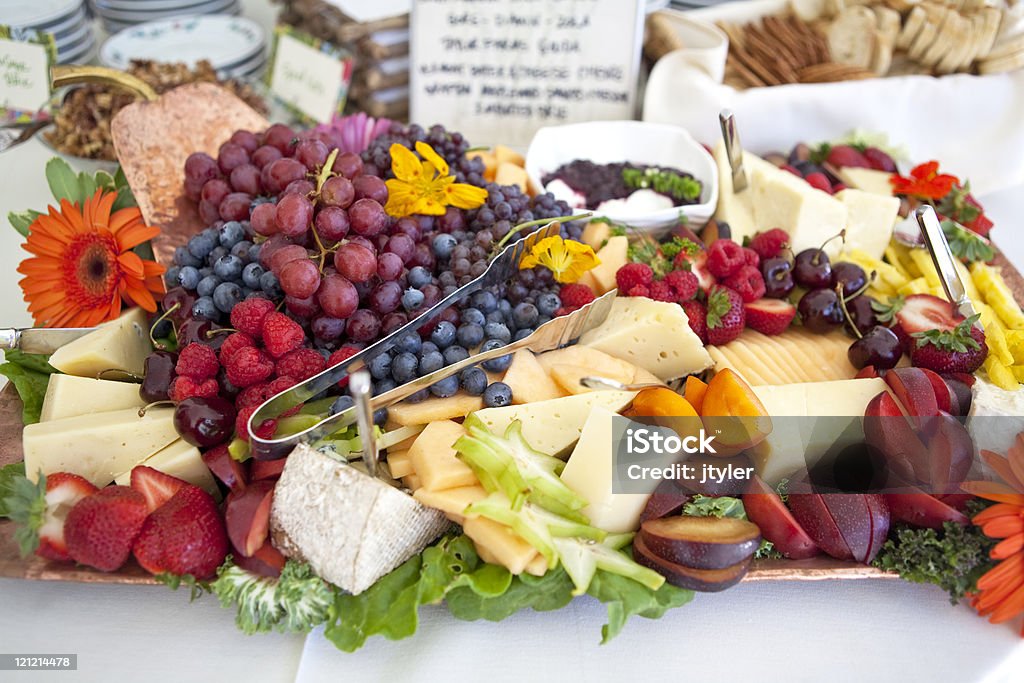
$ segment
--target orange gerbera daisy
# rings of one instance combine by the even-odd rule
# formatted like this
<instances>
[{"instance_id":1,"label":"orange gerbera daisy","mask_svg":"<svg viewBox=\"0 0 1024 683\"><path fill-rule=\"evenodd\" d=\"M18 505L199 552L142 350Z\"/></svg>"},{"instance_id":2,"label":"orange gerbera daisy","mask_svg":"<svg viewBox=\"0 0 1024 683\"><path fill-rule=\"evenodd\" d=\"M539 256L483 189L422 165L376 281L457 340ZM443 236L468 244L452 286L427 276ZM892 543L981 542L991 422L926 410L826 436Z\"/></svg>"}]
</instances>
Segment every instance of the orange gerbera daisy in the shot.
<instances>
[{"instance_id":1,"label":"orange gerbera daisy","mask_svg":"<svg viewBox=\"0 0 1024 683\"><path fill-rule=\"evenodd\" d=\"M62 199L60 211L50 206L48 215L41 215L33 222L24 248L34 256L23 260L17 270L25 276L19 283L37 325L48 327L90 327L117 317L121 311L122 301L129 305L137 305L151 312L157 310L153 293L162 293L164 267L152 261L144 260L130 250L159 234L159 228L145 226L138 207L126 208L110 213L117 194L98 191L81 206Z\"/></svg>"},{"instance_id":2,"label":"orange gerbera daisy","mask_svg":"<svg viewBox=\"0 0 1024 683\"><path fill-rule=\"evenodd\" d=\"M996 503L975 516L972 521L981 528L986 536L1002 540L990 551L990 558L1001 561L977 581L978 592L971 601L981 616L988 616L992 623L1004 622L1024 613L1024 433L1017 435L1015 444L1009 450L1005 458L987 450L981 450L982 459L1006 482L966 482L961 486L965 491Z\"/></svg>"}]
</instances>

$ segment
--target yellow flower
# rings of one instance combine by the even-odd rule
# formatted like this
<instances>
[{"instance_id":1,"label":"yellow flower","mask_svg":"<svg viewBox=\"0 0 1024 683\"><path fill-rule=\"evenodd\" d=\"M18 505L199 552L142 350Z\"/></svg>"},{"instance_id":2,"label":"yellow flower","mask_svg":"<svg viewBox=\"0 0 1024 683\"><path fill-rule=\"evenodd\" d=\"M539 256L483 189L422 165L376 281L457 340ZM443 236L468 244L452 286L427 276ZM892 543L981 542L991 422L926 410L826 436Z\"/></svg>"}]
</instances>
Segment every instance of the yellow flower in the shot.
<instances>
[{"instance_id":1,"label":"yellow flower","mask_svg":"<svg viewBox=\"0 0 1024 683\"><path fill-rule=\"evenodd\" d=\"M389 194L385 209L390 216L399 218L415 214L430 215L443 215L448 205L463 209L472 209L483 205L487 197L487 190L463 183L456 183L445 160L424 142L416 142L416 149L422 160L406 147L397 143L391 145L392 170L397 178L386 180Z\"/></svg>"},{"instance_id":2,"label":"yellow flower","mask_svg":"<svg viewBox=\"0 0 1024 683\"><path fill-rule=\"evenodd\" d=\"M560 236L556 235L544 239L535 244L531 251L523 256L519 265L520 269L527 269L542 265L551 270L556 281L563 284L577 282L584 273L599 265L600 261L590 246L573 240L565 240Z\"/></svg>"}]
</instances>

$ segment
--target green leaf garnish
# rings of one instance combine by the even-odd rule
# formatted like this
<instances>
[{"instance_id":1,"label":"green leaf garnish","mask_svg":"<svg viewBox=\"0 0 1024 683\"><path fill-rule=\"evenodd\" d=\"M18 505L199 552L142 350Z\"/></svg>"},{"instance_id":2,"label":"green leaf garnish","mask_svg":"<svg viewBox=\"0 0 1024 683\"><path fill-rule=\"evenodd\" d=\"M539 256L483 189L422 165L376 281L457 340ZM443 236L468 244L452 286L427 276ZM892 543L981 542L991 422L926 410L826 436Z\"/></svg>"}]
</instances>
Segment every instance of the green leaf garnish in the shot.
<instances>
[{"instance_id":1,"label":"green leaf garnish","mask_svg":"<svg viewBox=\"0 0 1024 683\"><path fill-rule=\"evenodd\" d=\"M980 314L975 314L959 324L952 330L941 330L935 329L911 334L910 336L916 339L916 344L918 348L931 344L944 351L963 353L981 349L980 345L971 334L972 326L980 319Z\"/></svg>"},{"instance_id":2,"label":"green leaf garnish","mask_svg":"<svg viewBox=\"0 0 1024 683\"><path fill-rule=\"evenodd\" d=\"M871 300L871 306L876 315L876 318L881 322L891 322L906 303L905 298L901 295L894 297L890 297L888 303L883 303L874 299Z\"/></svg>"},{"instance_id":3,"label":"green leaf garnish","mask_svg":"<svg viewBox=\"0 0 1024 683\"><path fill-rule=\"evenodd\" d=\"M979 261L986 262L991 261L995 256L995 250L978 235L950 220L942 220L941 225L953 255L965 262L970 263Z\"/></svg>"},{"instance_id":4,"label":"green leaf garnish","mask_svg":"<svg viewBox=\"0 0 1024 683\"><path fill-rule=\"evenodd\" d=\"M622 172L623 181L630 189L652 189L657 192L671 197L678 202L692 202L699 198L702 191L702 183L689 175L667 170L652 167L647 169L631 168L624 168Z\"/></svg>"},{"instance_id":5,"label":"green leaf garnish","mask_svg":"<svg viewBox=\"0 0 1024 683\"><path fill-rule=\"evenodd\" d=\"M59 157L54 157L46 164L45 173L49 187L53 196L58 203L63 199L73 204L81 204L85 199L84 191L78 175L74 173L69 164Z\"/></svg>"},{"instance_id":6,"label":"green leaf garnish","mask_svg":"<svg viewBox=\"0 0 1024 683\"><path fill-rule=\"evenodd\" d=\"M33 482L23 475L14 475L7 483L7 493L1 503L8 517L16 523L15 539L18 544L21 557L27 557L39 547L39 530L45 520L46 506L46 476L40 471L37 482Z\"/></svg>"},{"instance_id":7,"label":"green leaf garnish","mask_svg":"<svg viewBox=\"0 0 1024 683\"><path fill-rule=\"evenodd\" d=\"M39 422L43 401L47 388L50 374L57 372L48 362L48 356L23 353L17 350L5 351L5 362L0 367L0 373L11 381L23 403L22 424L33 424Z\"/></svg>"},{"instance_id":8,"label":"green leaf garnish","mask_svg":"<svg viewBox=\"0 0 1024 683\"><path fill-rule=\"evenodd\" d=\"M23 460L23 462L11 463L0 468L0 517L9 517L9 510L6 500L13 492L14 482L19 478L24 478L25 474L25 468Z\"/></svg>"}]
</instances>

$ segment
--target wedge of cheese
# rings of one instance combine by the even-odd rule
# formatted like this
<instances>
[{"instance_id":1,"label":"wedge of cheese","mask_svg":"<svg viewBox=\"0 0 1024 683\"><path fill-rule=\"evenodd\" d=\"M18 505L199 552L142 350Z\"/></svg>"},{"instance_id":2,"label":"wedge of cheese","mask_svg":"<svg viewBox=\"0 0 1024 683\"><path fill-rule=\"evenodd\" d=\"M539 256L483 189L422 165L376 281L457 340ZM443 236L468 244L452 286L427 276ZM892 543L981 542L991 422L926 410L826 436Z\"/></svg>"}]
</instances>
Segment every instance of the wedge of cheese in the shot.
<instances>
[{"instance_id":1,"label":"wedge of cheese","mask_svg":"<svg viewBox=\"0 0 1024 683\"><path fill-rule=\"evenodd\" d=\"M140 385L132 383L95 379L63 374L52 374L49 379L41 410L40 421L44 422L87 414L140 407L144 404L139 393Z\"/></svg>"},{"instance_id":2,"label":"wedge of cheese","mask_svg":"<svg viewBox=\"0 0 1024 683\"><path fill-rule=\"evenodd\" d=\"M851 167L844 167L839 170L837 175L846 186L874 194L889 197L893 196L892 186L889 181L892 175L888 172L865 168Z\"/></svg>"},{"instance_id":3,"label":"wedge of cheese","mask_svg":"<svg viewBox=\"0 0 1024 683\"><path fill-rule=\"evenodd\" d=\"M844 189L833 196L845 205L848 217L846 226L845 249L859 249L875 258L880 259L889 243L899 214L900 200L893 196L885 196L857 189Z\"/></svg>"},{"instance_id":4,"label":"wedge of cheese","mask_svg":"<svg viewBox=\"0 0 1024 683\"><path fill-rule=\"evenodd\" d=\"M640 516L651 494L613 492L613 419L616 414L602 407L596 407L590 414L583 428L582 434L560 477L566 485L588 501L588 506L581 511L590 521L592 525L612 533L634 532L639 526ZM658 482L652 481L651 492Z\"/></svg>"},{"instance_id":5,"label":"wedge of cheese","mask_svg":"<svg viewBox=\"0 0 1024 683\"><path fill-rule=\"evenodd\" d=\"M618 412L627 407L635 396L635 392L605 391L595 391L587 393L522 405L513 405L476 411L475 415L494 434L503 435L508 426L515 420L521 420L523 437L535 449L548 455L559 456L568 452L577 441L592 410L599 407L612 412Z\"/></svg>"},{"instance_id":6,"label":"wedge of cheese","mask_svg":"<svg viewBox=\"0 0 1024 683\"><path fill-rule=\"evenodd\" d=\"M777 170L771 163L749 152L743 152L744 166L748 179L748 187L740 193L733 192L732 171L723 141L719 140L713 151L713 156L718 170L719 184L718 204L714 216L716 220L728 223L731 229L732 240L742 244L744 237L752 237L758 230L753 211L753 196L750 185L750 174L756 169L765 169Z\"/></svg>"},{"instance_id":7,"label":"wedge of cheese","mask_svg":"<svg viewBox=\"0 0 1024 683\"><path fill-rule=\"evenodd\" d=\"M827 193L812 187L804 180L788 172L773 167L767 168L758 166L751 173L751 186L754 223L760 229L779 227L789 233L793 252L798 253L805 249L818 247L847 227L848 210L845 204ZM832 257L838 254L843 243L837 239L825 244L825 251Z\"/></svg>"},{"instance_id":8,"label":"wedge of cheese","mask_svg":"<svg viewBox=\"0 0 1024 683\"><path fill-rule=\"evenodd\" d=\"M40 470L45 474L63 471L78 474L98 487L103 487L179 438L173 423L173 408L160 408L148 410L142 418L135 407L130 409L83 415L29 425L23 430L23 445L26 476L35 481Z\"/></svg>"},{"instance_id":9,"label":"wedge of cheese","mask_svg":"<svg viewBox=\"0 0 1024 683\"><path fill-rule=\"evenodd\" d=\"M149 327L145 311L137 307L128 310L115 320L105 323L92 332L63 346L51 355L49 363L63 373L85 377L95 378L105 370L119 370L141 377L144 373L144 360L153 349L149 339Z\"/></svg>"},{"instance_id":10,"label":"wedge of cheese","mask_svg":"<svg viewBox=\"0 0 1024 683\"><path fill-rule=\"evenodd\" d=\"M179 439L138 464L147 466L190 483L201 488L219 499L219 489L209 469L203 461L199 449L183 440ZM131 480L131 468L115 477L114 482L119 485L129 485Z\"/></svg>"},{"instance_id":11,"label":"wedge of cheese","mask_svg":"<svg viewBox=\"0 0 1024 683\"><path fill-rule=\"evenodd\" d=\"M600 351L648 371L662 380L666 380L700 372L711 366L714 362L698 337L689 326L687 315L679 305L673 303L653 301L644 297L617 297L607 318L600 326L581 336L580 344ZM601 365L593 368L594 374L600 374Z\"/></svg>"}]
</instances>

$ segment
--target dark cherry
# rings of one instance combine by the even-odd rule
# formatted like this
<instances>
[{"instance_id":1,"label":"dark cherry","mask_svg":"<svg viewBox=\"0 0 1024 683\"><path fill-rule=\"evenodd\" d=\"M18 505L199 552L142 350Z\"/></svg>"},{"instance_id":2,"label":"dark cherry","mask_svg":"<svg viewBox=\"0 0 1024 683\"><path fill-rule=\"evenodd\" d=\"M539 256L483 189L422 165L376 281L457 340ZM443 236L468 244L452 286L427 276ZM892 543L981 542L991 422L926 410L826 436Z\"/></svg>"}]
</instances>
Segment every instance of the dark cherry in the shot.
<instances>
[{"instance_id":1,"label":"dark cherry","mask_svg":"<svg viewBox=\"0 0 1024 683\"><path fill-rule=\"evenodd\" d=\"M161 306L163 311L169 311L176 304L180 304L174 312L169 315L170 319L179 325L186 321L190 316L192 307L195 301L195 297L184 289L180 287L174 287L166 292L161 301Z\"/></svg>"},{"instance_id":2,"label":"dark cherry","mask_svg":"<svg viewBox=\"0 0 1024 683\"><path fill-rule=\"evenodd\" d=\"M843 323L844 317L838 296L835 291L828 289L816 289L806 292L798 304L798 310L803 326L814 333L826 333L835 329Z\"/></svg>"},{"instance_id":3,"label":"dark cherry","mask_svg":"<svg viewBox=\"0 0 1024 683\"><path fill-rule=\"evenodd\" d=\"M891 369L897 364L903 354L899 338L887 327L876 325L866 332L863 336L852 343L848 350L848 357L852 365L858 369L871 365L878 369Z\"/></svg>"},{"instance_id":4,"label":"dark cherry","mask_svg":"<svg viewBox=\"0 0 1024 683\"><path fill-rule=\"evenodd\" d=\"M795 285L792 270L792 265L789 260L781 257L776 257L765 260L761 265L762 274L765 284L765 297L781 299L787 297L793 289Z\"/></svg>"},{"instance_id":5,"label":"dark cherry","mask_svg":"<svg viewBox=\"0 0 1024 683\"><path fill-rule=\"evenodd\" d=\"M867 283L867 276L865 272L859 265L849 262L840 261L832 265L832 284L833 288L842 284L844 297L848 297L860 291Z\"/></svg>"},{"instance_id":6,"label":"dark cherry","mask_svg":"<svg viewBox=\"0 0 1024 683\"><path fill-rule=\"evenodd\" d=\"M169 351L154 351L144 360L144 378L140 388L140 397L144 403L168 400L169 386L175 375L175 366L177 359L177 354Z\"/></svg>"},{"instance_id":7,"label":"dark cherry","mask_svg":"<svg viewBox=\"0 0 1024 683\"><path fill-rule=\"evenodd\" d=\"M206 333L214 327L210 321L196 318L188 318L177 328L177 338L179 347L183 347L191 343L198 342L205 343L209 341Z\"/></svg>"},{"instance_id":8,"label":"dark cherry","mask_svg":"<svg viewBox=\"0 0 1024 683\"><path fill-rule=\"evenodd\" d=\"M209 398L193 397L180 402L175 408L174 417L174 425L176 430L186 442L201 448L209 448L225 442L230 438L234 430L236 415L235 407L228 401L219 397Z\"/></svg>"},{"instance_id":9,"label":"dark cherry","mask_svg":"<svg viewBox=\"0 0 1024 683\"><path fill-rule=\"evenodd\" d=\"M830 288L832 283L832 269L830 260L827 254L820 248L810 248L802 251L796 255L793 271L795 283L808 289Z\"/></svg>"},{"instance_id":10,"label":"dark cherry","mask_svg":"<svg viewBox=\"0 0 1024 683\"><path fill-rule=\"evenodd\" d=\"M811 149L807 144L799 143L791 151L788 158L789 164L795 166L797 163L809 161L811 156Z\"/></svg>"},{"instance_id":11,"label":"dark cherry","mask_svg":"<svg viewBox=\"0 0 1024 683\"><path fill-rule=\"evenodd\" d=\"M846 305L848 316L848 322L862 334L865 334L879 322L876 314L872 306L874 299L866 295L860 295L846 301Z\"/></svg>"}]
</instances>

